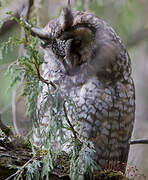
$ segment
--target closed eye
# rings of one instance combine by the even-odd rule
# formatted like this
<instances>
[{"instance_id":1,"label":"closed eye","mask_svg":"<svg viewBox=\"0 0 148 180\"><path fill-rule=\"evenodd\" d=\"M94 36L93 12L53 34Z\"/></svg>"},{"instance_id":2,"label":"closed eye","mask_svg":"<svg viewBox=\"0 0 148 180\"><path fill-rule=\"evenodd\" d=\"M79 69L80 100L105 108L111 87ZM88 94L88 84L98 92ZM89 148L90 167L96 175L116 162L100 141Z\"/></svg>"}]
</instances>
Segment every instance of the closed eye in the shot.
<instances>
[{"instance_id":1,"label":"closed eye","mask_svg":"<svg viewBox=\"0 0 148 180\"><path fill-rule=\"evenodd\" d=\"M72 44L71 45L71 51L74 51L81 47L81 43L82 45L81 40L73 40Z\"/></svg>"}]
</instances>

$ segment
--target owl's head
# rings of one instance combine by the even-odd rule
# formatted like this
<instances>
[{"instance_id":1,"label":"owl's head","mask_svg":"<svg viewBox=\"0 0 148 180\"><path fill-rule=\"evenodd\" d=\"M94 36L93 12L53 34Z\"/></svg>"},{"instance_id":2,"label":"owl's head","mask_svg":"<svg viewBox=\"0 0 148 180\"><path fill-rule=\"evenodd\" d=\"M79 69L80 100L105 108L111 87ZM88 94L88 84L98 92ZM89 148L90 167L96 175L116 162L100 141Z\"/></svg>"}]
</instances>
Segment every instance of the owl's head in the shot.
<instances>
[{"instance_id":1,"label":"owl's head","mask_svg":"<svg viewBox=\"0 0 148 180\"><path fill-rule=\"evenodd\" d=\"M88 68L88 72L95 75L105 77L117 76L116 74L120 74L118 76L122 76L125 70L127 75L127 70L129 75L130 73L126 67L129 66L129 58L125 57L125 50L124 46L120 40L120 39L115 33L113 29L106 23L97 17L87 12L73 11L70 6L70 3L68 3L67 7L63 9L59 17L50 21L45 27L41 29L35 28L31 28L31 32L33 36L37 36L43 41L42 46L46 53L46 54L51 53L55 55L56 59L62 62L67 72L70 72L77 68L85 65L85 68ZM27 28L31 26L26 23Z\"/></svg>"}]
</instances>

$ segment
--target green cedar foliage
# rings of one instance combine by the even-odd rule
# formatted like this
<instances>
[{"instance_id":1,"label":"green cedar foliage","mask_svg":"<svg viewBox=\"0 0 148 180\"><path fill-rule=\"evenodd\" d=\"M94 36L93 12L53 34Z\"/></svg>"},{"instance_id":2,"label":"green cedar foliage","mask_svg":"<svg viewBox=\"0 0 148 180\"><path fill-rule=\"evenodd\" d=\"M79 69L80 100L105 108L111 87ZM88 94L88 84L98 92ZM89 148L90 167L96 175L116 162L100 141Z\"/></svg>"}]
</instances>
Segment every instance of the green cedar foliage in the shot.
<instances>
[{"instance_id":1,"label":"green cedar foliage","mask_svg":"<svg viewBox=\"0 0 148 180\"><path fill-rule=\"evenodd\" d=\"M10 18L16 20L24 29L26 34L26 38L19 39L14 37L10 37L8 41L1 44L0 50L1 52L5 50L7 54L8 47L13 49L16 46L23 45L25 48L25 55L18 57L18 59L11 64L8 70L12 77L11 86L13 86L18 82L23 82L23 90L22 95L26 97L27 110L27 114L32 122L33 125L32 130L28 137L32 148L32 152L33 156L30 160L21 167L17 167L17 171L14 175L16 179L20 179L25 175L27 180L40 179L49 179L49 175L54 169L54 162L58 159L59 155L63 153L63 147L67 142L66 133L69 132L70 136L68 140L69 142L69 153L66 153L68 157L69 165L70 170L69 175L72 180L79 179L83 179L83 175L91 173L96 169L96 165L92 157L95 152L93 144L81 135L81 125L77 117L77 109L75 104L70 97L62 97L59 89L55 87L55 91L54 95L50 93L50 89L49 86L53 84L42 77L40 72L40 68L44 60L42 56L38 50L39 39L31 36L30 31L26 29L24 23L23 18L19 20L9 11ZM50 123L48 123L44 126L40 126L41 121L41 117L45 112L50 105ZM46 98L46 102L40 102L40 108L38 108L38 98L42 91L45 83L47 87ZM68 118L67 113L67 106L72 108L75 119L75 124L73 125ZM33 137L34 133L38 134L38 138L40 139L40 143L37 147L34 145L34 141Z\"/></svg>"}]
</instances>

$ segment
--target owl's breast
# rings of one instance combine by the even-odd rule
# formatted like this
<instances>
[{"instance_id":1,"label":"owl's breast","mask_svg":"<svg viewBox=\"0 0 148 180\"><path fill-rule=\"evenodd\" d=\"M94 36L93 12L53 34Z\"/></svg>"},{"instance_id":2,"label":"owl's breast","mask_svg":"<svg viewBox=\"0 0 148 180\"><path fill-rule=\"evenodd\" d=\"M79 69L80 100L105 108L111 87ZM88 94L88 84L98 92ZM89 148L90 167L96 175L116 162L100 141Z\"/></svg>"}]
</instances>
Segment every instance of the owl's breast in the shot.
<instances>
[{"instance_id":1,"label":"owl's breast","mask_svg":"<svg viewBox=\"0 0 148 180\"><path fill-rule=\"evenodd\" d=\"M72 88L69 94L69 95L74 101L77 107L78 115L79 120L82 122L83 130L83 135L90 138L92 136L93 136L92 132L95 132L99 130L100 129L103 118L107 118L108 116L109 110L111 110L113 106L113 100L114 100L112 96L113 92L113 88L105 88L103 83L96 78L95 77L90 79L87 82L81 86Z\"/></svg>"},{"instance_id":2,"label":"owl's breast","mask_svg":"<svg viewBox=\"0 0 148 180\"><path fill-rule=\"evenodd\" d=\"M64 89L64 93L71 97L75 103L77 107L78 115L79 120L82 122L83 130L83 134L89 138L96 138L99 133L99 137L104 136L103 141L105 138L108 143L107 138L111 139L110 135L114 137L117 136L121 141L128 140L130 136L132 129L134 118L135 105L134 92L134 87L131 80L129 79L130 82L126 84L119 82L113 85L109 85L105 84L101 81L94 77L89 79L86 83L80 86L76 86L74 85L70 88L66 89L66 86ZM117 135L120 130L121 137Z\"/></svg>"},{"instance_id":3,"label":"owl's breast","mask_svg":"<svg viewBox=\"0 0 148 180\"><path fill-rule=\"evenodd\" d=\"M135 106L134 87L133 82L131 78L125 83L121 81L117 81L116 83L106 83L94 76L87 79L76 76L68 76L60 71L55 71L53 68L53 71L46 72L44 78L49 79L54 82L60 91L61 96L64 98L67 96L71 98L75 103L76 106L78 119L82 126L82 132L85 137L87 137L94 143L97 154L96 155L96 159L101 165L105 164L107 159L123 161L124 162L126 161L129 145L128 143L131 136L132 129L133 127ZM72 124L76 124L75 120L73 108L68 104L66 105L67 113L68 117ZM46 88L45 92L49 90ZM47 112L46 117L49 116ZM46 119L49 120L50 116ZM79 81L76 80L79 78ZM44 99L44 97L40 99ZM52 94L52 87L51 92Z\"/></svg>"},{"instance_id":4,"label":"owl's breast","mask_svg":"<svg viewBox=\"0 0 148 180\"><path fill-rule=\"evenodd\" d=\"M135 106L135 102L134 87L133 82L131 78L129 78L128 82L124 83L120 81L113 85L108 85L103 83L96 78L91 78L88 82L84 84L80 87L71 89L70 97L72 97L76 104L78 112L78 118L82 123L83 131L83 135L87 137L92 140L96 148L98 159L100 160L100 164L103 164L102 158L105 164L105 159L110 159L122 161L126 161L129 146L128 142L132 132L134 119Z\"/></svg>"}]
</instances>

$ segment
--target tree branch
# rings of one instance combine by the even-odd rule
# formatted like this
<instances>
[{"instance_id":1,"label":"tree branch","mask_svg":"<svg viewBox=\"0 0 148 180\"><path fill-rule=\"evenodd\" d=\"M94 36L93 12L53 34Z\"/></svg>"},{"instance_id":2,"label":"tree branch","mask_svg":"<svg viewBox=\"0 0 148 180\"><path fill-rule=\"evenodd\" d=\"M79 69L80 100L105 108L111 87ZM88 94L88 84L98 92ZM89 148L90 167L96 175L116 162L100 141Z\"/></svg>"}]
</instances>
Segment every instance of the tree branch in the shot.
<instances>
[{"instance_id":1,"label":"tree branch","mask_svg":"<svg viewBox=\"0 0 148 180\"><path fill-rule=\"evenodd\" d=\"M131 140L130 143L131 145L136 144L148 144L148 139L142 138L144 139L139 139Z\"/></svg>"},{"instance_id":2,"label":"tree branch","mask_svg":"<svg viewBox=\"0 0 148 180\"><path fill-rule=\"evenodd\" d=\"M25 1L19 0L9 0L10 2L9 1L5 7L1 7L0 11L1 11L2 16L0 16L0 22L4 22L0 28L0 34L2 34L6 32L6 30L8 30L12 25L16 23L14 20L9 20L10 15L7 14L7 12L11 12L9 11L13 12L14 16L18 17L16 18L20 18L20 17L23 11L24 13L24 10L26 14L28 10L32 3L32 0L23 0Z\"/></svg>"}]
</instances>

